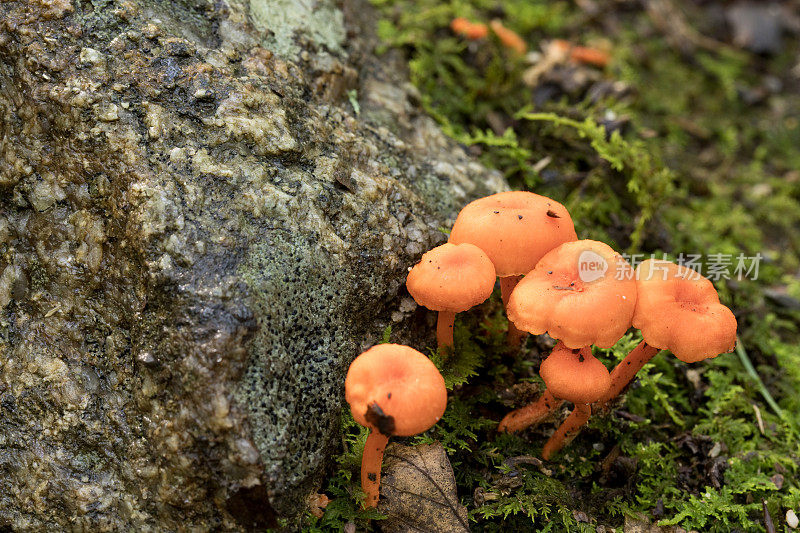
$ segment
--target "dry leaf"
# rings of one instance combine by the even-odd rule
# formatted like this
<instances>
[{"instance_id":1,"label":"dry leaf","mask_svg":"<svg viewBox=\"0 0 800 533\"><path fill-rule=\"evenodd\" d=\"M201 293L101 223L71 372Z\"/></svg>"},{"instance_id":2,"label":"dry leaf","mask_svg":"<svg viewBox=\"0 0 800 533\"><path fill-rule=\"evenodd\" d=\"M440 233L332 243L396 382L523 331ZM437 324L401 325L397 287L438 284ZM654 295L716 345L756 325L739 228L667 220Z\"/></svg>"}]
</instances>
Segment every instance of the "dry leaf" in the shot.
<instances>
[{"instance_id":1,"label":"dry leaf","mask_svg":"<svg viewBox=\"0 0 800 533\"><path fill-rule=\"evenodd\" d=\"M311 493L307 498L307 502L310 513L317 518L322 518L325 509L331 500L324 494Z\"/></svg>"},{"instance_id":2,"label":"dry leaf","mask_svg":"<svg viewBox=\"0 0 800 533\"><path fill-rule=\"evenodd\" d=\"M378 510L388 518L380 523L383 532L438 532L445 533L456 532L461 533L469 531L466 508L459 503L453 470L441 444L436 443L411 447L393 443L387 449L384 458L381 485L381 496Z\"/></svg>"}]
</instances>

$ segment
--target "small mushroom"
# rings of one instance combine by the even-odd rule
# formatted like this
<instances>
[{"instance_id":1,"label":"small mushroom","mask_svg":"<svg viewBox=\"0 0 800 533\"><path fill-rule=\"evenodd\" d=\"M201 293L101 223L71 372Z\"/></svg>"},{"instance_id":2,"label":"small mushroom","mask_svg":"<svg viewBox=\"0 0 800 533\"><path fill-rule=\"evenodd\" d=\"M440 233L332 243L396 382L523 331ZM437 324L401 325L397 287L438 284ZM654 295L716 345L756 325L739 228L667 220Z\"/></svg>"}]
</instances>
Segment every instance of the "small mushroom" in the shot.
<instances>
[{"instance_id":1,"label":"small mushroom","mask_svg":"<svg viewBox=\"0 0 800 533\"><path fill-rule=\"evenodd\" d=\"M492 30L498 37L500 41L505 47L513 50L517 53L521 55L525 53L527 49L527 46L525 42L517 33L503 25L500 20L495 19L490 22L490 26Z\"/></svg>"},{"instance_id":2,"label":"small mushroom","mask_svg":"<svg viewBox=\"0 0 800 533\"><path fill-rule=\"evenodd\" d=\"M550 391L555 397L577 404L589 404L595 401L605 393L610 385L610 375L605 366L594 356L589 348L571 349L565 346L563 342L559 342L540 367L540 375Z\"/></svg>"},{"instance_id":3,"label":"small mushroom","mask_svg":"<svg viewBox=\"0 0 800 533\"><path fill-rule=\"evenodd\" d=\"M606 403L616 397L630 382L638 371L662 349L670 350L679 359L687 363L693 363L734 350L736 341L737 322L731 310L720 303L717 291L709 280L693 270L668 261L651 259L643 262L636 268L637 299L632 325L641 330L643 341L633 350L611 372L611 388L601 401Z\"/></svg>"},{"instance_id":4,"label":"small mushroom","mask_svg":"<svg viewBox=\"0 0 800 533\"><path fill-rule=\"evenodd\" d=\"M362 488L366 495L364 507L376 507L378 502L383 453L390 436L412 436L426 431L440 419L446 409L447 395L444 380L435 366L426 356L410 347L394 344L380 344L369 349L356 358L350 366L345 381L345 396L355 421L371 430L366 442L362 460L361 480Z\"/></svg>"},{"instance_id":5,"label":"small mushroom","mask_svg":"<svg viewBox=\"0 0 800 533\"><path fill-rule=\"evenodd\" d=\"M499 277L503 303L507 304L511 293L521 277L531 271L546 253L565 242L575 241L577 237L572 220L566 208L555 200L526 191L513 191L494 194L477 200L466 205L459 214L450 233L449 242L454 244L471 243L483 250L492 262ZM524 334L509 321L509 345L517 345Z\"/></svg>"},{"instance_id":6,"label":"small mushroom","mask_svg":"<svg viewBox=\"0 0 800 533\"><path fill-rule=\"evenodd\" d=\"M602 68L606 67L610 61L610 56L608 52L600 49L574 45L566 40L558 39L551 41L550 45L558 49L558 51L574 63L588 64Z\"/></svg>"},{"instance_id":7,"label":"small mushroom","mask_svg":"<svg viewBox=\"0 0 800 533\"><path fill-rule=\"evenodd\" d=\"M548 333L567 349L587 350L592 344L605 348L613 346L625 333L630 326L637 299L636 286L631 267L624 258L605 244L597 241L582 240L563 244L546 254L529 274L525 276L512 293L507 309L509 317L520 329L535 334ZM511 412L499 423L498 430L512 432L520 431L543 420L566 399L551 389L547 380L548 389L537 402ZM582 420L578 427L588 419L585 409L579 401L576 405L577 413L569 419L569 427ZM593 363L574 367L599 370ZM551 373L549 379L555 383L555 374ZM548 368L549 357L541 367ZM568 379L579 379L573 372Z\"/></svg>"},{"instance_id":8,"label":"small mushroom","mask_svg":"<svg viewBox=\"0 0 800 533\"><path fill-rule=\"evenodd\" d=\"M603 396L610 386L610 375L605 366L593 356L590 348L570 349L560 342L546 360L541 364L540 374L546 385L548 390L554 397L571 402L576 406L567 418L545 444L542 453L544 459L549 460L552 455L571 442L591 416L591 404Z\"/></svg>"},{"instance_id":9,"label":"small mushroom","mask_svg":"<svg viewBox=\"0 0 800 533\"><path fill-rule=\"evenodd\" d=\"M488 35L488 27L484 23L472 22L463 17L456 17L451 21L450 26L451 29L455 34L460 35L470 40L476 40L484 38Z\"/></svg>"},{"instance_id":10,"label":"small mushroom","mask_svg":"<svg viewBox=\"0 0 800 533\"><path fill-rule=\"evenodd\" d=\"M456 313L465 311L485 301L493 291L496 275L494 267L488 256L478 247L469 243L459 244L446 243L425 253L420 262L410 269L406 283L409 292L417 303L429 309L439 312L437 324L437 339L440 349L449 350L453 345L453 334L454 318Z\"/></svg>"}]
</instances>

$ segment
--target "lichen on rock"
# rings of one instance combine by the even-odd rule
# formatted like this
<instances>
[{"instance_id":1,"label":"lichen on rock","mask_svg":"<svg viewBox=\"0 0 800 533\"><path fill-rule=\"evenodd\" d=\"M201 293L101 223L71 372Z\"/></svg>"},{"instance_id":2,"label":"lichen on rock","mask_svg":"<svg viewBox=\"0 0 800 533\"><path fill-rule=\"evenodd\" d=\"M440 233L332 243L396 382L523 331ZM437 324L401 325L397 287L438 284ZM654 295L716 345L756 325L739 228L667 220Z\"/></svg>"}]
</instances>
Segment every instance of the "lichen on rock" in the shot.
<instances>
[{"instance_id":1,"label":"lichen on rock","mask_svg":"<svg viewBox=\"0 0 800 533\"><path fill-rule=\"evenodd\" d=\"M252 20L255 26L266 35L265 46L282 56L293 56L302 50L296 42L296 33L299 32L307 36L317 44L325 47L332 52L341 53L345 35L343 16L341 11L337 9L334 3L327 0L251 0L249 7Z\"/></svg>"},{"instance_id":2,"label":"lichen on rock","mask_svg":"<svg viewBox=\"0 0 800 533\"><path fill-rule=\"evenodd\" d=\"M264 49L269 37L253 18L252 6L234 2L122 0L100 4L76 1L0 3L0 460L0 526L17 530L235 530L268 523L274 512L291 518L304 511L295 504L319 483L332 445L341 404L344 370L362 347L376 340L400 304L405 270L423 251L445 239L439 230L468 199L505 188L501 177L474 163L418 109L397 65L373 56L365 18L370 12L361 2L347 2L323 35L299 26L286 33L273 21L270 31L296 43L297 51ZM354 37L339 51L326 39L345 31L345 21ZM346 92L359 94L360 114L355 113ZM400 337L409 331L402 322L394 325Z\"/></svg>"}]
</instances>

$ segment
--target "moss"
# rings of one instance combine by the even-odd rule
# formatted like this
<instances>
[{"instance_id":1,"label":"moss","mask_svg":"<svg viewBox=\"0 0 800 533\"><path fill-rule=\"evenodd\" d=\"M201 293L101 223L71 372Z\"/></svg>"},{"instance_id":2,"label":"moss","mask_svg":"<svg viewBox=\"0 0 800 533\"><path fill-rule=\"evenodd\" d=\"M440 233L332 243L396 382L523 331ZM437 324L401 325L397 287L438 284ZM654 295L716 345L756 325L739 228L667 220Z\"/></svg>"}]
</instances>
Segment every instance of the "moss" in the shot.
<instances>
[{"instance_id":1,"label":"moss","mask_svg":"<svg viewBox=\"0 0 800 533\"><path fill-rule=\"evenodd\" d=\"M399 48L408 55L412 77L426 108L447 133L465 145L487 165L501 171L515 187L532 189L564 201L573 215L580 237L601 238L620 248L632 246L645 254L724 253L766 256L757 279L717 281L722 300L738 314L741 355L727 354L697 365L686 365L664 352L643 370L612 415L595 417L574 444L545 468L513 461L515 457L537 455L553 426L547 423L520 436L494 434L497 421L514 403L511 384L525 380L536 394L538 363L546 347L533 338L517 360L503 354L504 319L496 297L491 303L456 320L463 333L461 348L472 362L469 374L454 390L442 422L417 441L442 440L453 465L463 503L467 505L474 530L593 531L598 524L620 528L628 516L703 531L763 531L762 499L777 525L787 509L799 506L800 356L798 352L798 312L765 296L766 289L800 297L796 273L800 260L800 178L797 174L800 132L800 95L787 87L771 94L764 83L789 83L786 72L796 56L796 36L776 58L755 57L724 44L716 50L676 50L645 13L607 10L591 21L574 5L562 2L372 0L385 17L378 28L387 47ZM601 36L613 43L613 63L600 78L622 81L633 90L598 98L566 92L541 102L521 80L523 65L491 40L469 44L453 36L446 26L455 15L483 21L499 16L533 45L546 38L567 38L582 44ZM640 340L631 334L600 355L610 368ZM702 6L678 1L695 25L705 20ZM329 486L349 486L339 473L328 480ZM522 110L539 113L536 121L520 120ZM612 125L618 130L607 137L597 124ZM496 129L497 118L509 127L503 132ZM751 361L758 377L748 372L746 361ZM547 156L549 165L533 170Z\"/></svg>"}]
</instances>

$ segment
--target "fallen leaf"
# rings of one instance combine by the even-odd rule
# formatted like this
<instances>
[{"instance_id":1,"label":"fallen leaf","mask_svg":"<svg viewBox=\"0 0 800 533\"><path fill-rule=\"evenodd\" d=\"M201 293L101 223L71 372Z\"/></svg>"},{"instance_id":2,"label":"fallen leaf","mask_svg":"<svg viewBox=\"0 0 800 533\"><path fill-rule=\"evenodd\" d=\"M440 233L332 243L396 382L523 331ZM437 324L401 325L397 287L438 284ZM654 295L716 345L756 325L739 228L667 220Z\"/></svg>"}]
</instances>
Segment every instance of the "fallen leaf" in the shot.
<instances>
[{"instance_id":1,"label":"fallen leaf","mask_svg":"<svg viewBox=\"0 0 800 533\"><path fill-rule=\"evenodd\" d=\"M441 444L437 442L427 445L409 446L393 443L388 446L384 458L381 486L381 496L378 511L387 516L386 520L381 521L381 529L386 532L406 532L419 531L447 533L452 532L469 532L466 508L459 504L453 470Z\"/></svg>"}]
</instances>

